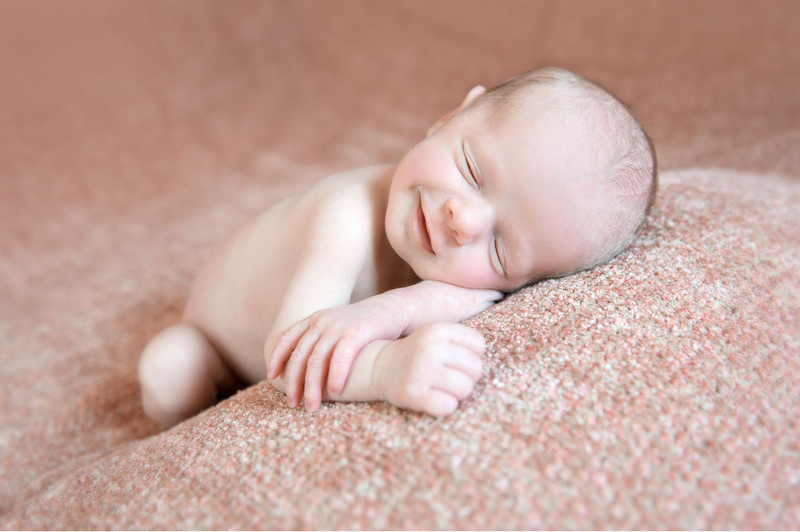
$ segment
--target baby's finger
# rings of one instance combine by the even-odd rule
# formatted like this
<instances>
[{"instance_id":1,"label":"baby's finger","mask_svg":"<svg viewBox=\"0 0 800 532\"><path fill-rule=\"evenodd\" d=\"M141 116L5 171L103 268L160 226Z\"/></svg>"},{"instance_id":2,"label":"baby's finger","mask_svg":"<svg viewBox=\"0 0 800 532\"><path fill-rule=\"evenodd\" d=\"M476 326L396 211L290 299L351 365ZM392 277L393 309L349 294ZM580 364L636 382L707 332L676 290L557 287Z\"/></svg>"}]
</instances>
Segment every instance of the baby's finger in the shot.
<instances>
[{"instance_id":1,"label":"baby's finger","mask_svg":"<svg viewBox=\"0 0 800 532\"><path fill-rule=\"evenodd\" d=\"M287 399L290 405L295 406L299 405L303 392L307 361L309 354L313 351L314 347L319 339L319 333L314 331L309 331L301 337L285 366L284 375Z\"/></svg>"},{"instance_id":2,"label":"baby's finger","mask_svg":"<svg viewBox=\"0 0 800 532\"><path fill-rule=\"evenodd\" d=\"M459 324L451 330L450 341L454 344L465 348L477 354L482 354L485 350L486 345L485 340L482 334L473 328Z\"/></svg>"},{"instance_id":3,"label":"baby's finger","mask_svg":"<svg viewBox=\"0 0 800 532\"><path fill-rule=\"evenodd\" d=\"M276 379L280 374L286 361L291 355L298 341L308 329L310 323L307 318L296 323L284 332L278 340L269 357L268 364L268 379Z\"/></svg>"},{"instance_id":4,"label":"baby's finger","mask_svg":"<svg viewBox=\"0 0 800 532\"><path fill-rule=\"evenodd\" d=\"M471 351L466 350L450 356L444 361L444 366L451 369L459 372L463 374L474 382L480 378L482 374L482 361L480 356Z\"/></svg>"},{"instance_id":5,"label":"baby's finger","mask_svg":"<svg viewBox=\"0 0 800 532\"><path fill-rule=\"evenodd\" d=\"M328 368L330 359L334 346L332 341L327 340L323 337L317 343L312 354L308 357L306 371L304 389L304 396L306 409L310 412L317 410L321 403L323 388L328 376Z\"/></svg>"},{"instance_id":6,"label":"baby's finger","mask_svg":"<svg viewBox=\"0 0 800 532\"><path fill-rule=\"evenodd\" d=\"M360 346L355 341L344 339L338 343L333 352L329 366L327 384L330 395L338 395L343 391L354 360L358 354Z\"/></svg>"},{"instance_id":7,"label":"baby's finger","mask_svg":"<svg viewBox=\"0 0 800 532\"><path fill-rule=\"evenodd\" d=\"M502 292L491 290L486 291L486 298L482 307L482 311L486 310L494 305L499 301L503 299L504 295Z\"/></svg>"},{"instance_id":8,"label":"baby's finger","mask_svg":"<svg viewBox=\"0 0 800 532\"><path fill-rule=\"evenodd\" d=\"M495 290L486 290L485 293L486 299L490 301L495 302L502 300L505 296L505 293Z\"/></svg>"},{"instance_id":9,"label":"baby's finger","mask_svg":"<svg viewBox=\"0 0 800 532\"><path fill-rule=\"evenodd\" d=\"M435 381L433 388L449 394L460 400L466 399L473 391L475 380L459 369L445 369L440 372Z\"/></svg>"},{"instance_id":10,"label":"baby's finger","mask_svg":"<svg viewBox=\"0 0 800 532\"><path fill-rule=\"evenodd\" d=\"M443 417L451 415L459 406L459 400L450 393L437 389L431 389L426 395L425 404L419 409L435 417Z\"/></svg>"},{"instance_id":11,"label":"baby's finger","mask_svg":"<svg viewBox=\"0 0 800 532\"><path fill-rule=\"evenodd\" d=\"M303 393L304 381L304 372L301 372L298 364L293 365L287 364L284 374L285 392L288 405L292 407L298 406Z\"/></svg>"}]
</instances>

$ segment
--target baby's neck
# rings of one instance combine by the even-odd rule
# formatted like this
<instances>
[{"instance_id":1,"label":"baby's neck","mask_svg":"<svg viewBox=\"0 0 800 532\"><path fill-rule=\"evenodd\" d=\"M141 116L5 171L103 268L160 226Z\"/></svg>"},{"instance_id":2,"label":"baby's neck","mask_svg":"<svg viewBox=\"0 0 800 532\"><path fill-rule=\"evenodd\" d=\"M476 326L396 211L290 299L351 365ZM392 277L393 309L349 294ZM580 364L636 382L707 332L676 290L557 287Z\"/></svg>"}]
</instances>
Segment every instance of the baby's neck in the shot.
<instances>
[{"instance_id":1,"label":"baby's neck","mask_svg":"<svg viewBox=\"0 0 800 532\"><path fill-rule=\"evenodd\" d=\"M403 260L399 256L392 247L387 237L385 227L385 214L387 209L389 193L392 178L396 166L390 166L373 182L372 191L375 208L375 240L373 244L376 287L378 294L391 289L409 285L420 281L410 266Z\"/></svg>"}]
</instances>

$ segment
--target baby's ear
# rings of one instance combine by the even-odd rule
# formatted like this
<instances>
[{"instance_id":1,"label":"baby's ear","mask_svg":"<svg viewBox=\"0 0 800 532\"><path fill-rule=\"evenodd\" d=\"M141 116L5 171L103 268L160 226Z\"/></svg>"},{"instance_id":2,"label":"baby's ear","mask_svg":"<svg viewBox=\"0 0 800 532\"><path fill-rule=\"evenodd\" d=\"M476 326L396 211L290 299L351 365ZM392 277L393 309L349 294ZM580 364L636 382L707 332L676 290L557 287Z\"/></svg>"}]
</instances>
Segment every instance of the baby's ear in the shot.
<instances>
[{"instance_id":1,"label":"baby's ear","mask_svg":"<svg viewBox=\"0 0 800 532\"><path fill-rule=\"evenodd\" d=\"M460 110L465 108L469 105L476 99L486 93L486 88L481 85L475 85L468 93L461 105L459 109Z\"/></svg>"},{"instance_id":2,"label":"baby's ear","mask_svg":"<svg viewBox=\"0 0 800 532\"><path fill-rule=\"evenodd\" d=\"M486 92L485 86L477 85L470 90L460 106L444 115L432 126L427 130L427 136L429 136L436 132L437 130L455 115L470 105L475 100Z\"/></svg>"}]
</instances>

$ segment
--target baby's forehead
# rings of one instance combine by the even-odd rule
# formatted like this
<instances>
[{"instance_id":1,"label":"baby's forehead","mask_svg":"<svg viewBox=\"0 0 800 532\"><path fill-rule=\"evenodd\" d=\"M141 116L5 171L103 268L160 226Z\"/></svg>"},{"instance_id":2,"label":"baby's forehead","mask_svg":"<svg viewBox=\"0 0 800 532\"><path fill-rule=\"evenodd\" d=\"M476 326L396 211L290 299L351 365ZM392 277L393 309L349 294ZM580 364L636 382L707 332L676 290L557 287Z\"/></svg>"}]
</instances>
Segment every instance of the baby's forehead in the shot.
<instances>
[{"instance_id":1,"label":"baby's forehead","mask_svg":"<svg viewBox=\"0 0 800 532\"><path fill-rule=\"evenodd\" d=\"M546 149L570 158L587 158L587 164L593 168L606 165L617 149L619 134L618 128L609 117L609 111L600 99L590 94L549 84L518 90L518 95L507 102L497 102L489 108L488 120L495 126L494 130L507 133L504 140L519 149L528 150Z\"/></svg>"},{"instance_id":2,"label":"baby's forehead","mask_svg":"<svg viewBox=\"0 0 800 532\"><path fill-rule=\"evenodd\" d=\"M485 95L490 103L507 108L516 108L525 107L538 102L542 102L552 106L558 106L565 109L585 100L596 99L597 96L592 89L586 88L571 84L552 81L544 81L521 84L513 88L501 90L496 93L490 92Z\"/></svg>"},{"instance_id":3,"label":"baby's forehead","mask_svg":"<svg viewBox=\"0 0 800 532\"><path fill-rule=\"evenodd\" d=\"M506 100L497 101L495 108L499 115L507 119L519 118L524 119L534 119L544 116L554 116L561 120L582 125L589 128L597 119L599 114L603 111L600 99L588 91L553 83L543 83L524 87L516 90L506 96Z\"/></svg>"},{"instance_id":4,"label":"baby's forehead","mask_svg":"<svg viewBox=\"0 0 800 532\"><path fill-rule=\"evenodd\" d=\"M605 119L603 109L590 98L584 98L569 91L557 90L546 86L532 90L527 90L515 100L496 102L489 106L484 116L487 127L505 140L523 148L530 148L541 143L549 138L560 141L568 147L579 151L584 148L594 152L608 146L610 130Z\"/></svg>"},{"instance_id":5,"label":"baby's forehead","mask_svg":"<svg viewBox=\"0 0 800 532\"><path fill-rule=\"evenodd\" d=\"M594 135L581 116L571 116L569 112L553 108L545 103L543 116L526 117L508 110L498 122L500 126L483 129L476 139L486 144L473 149L478 165L486 164L484 176L488 186L496 188L509 198L506 216L513 219L514 214L524 217L536 202L559 203L566 209L590 210L596 214L602 211L609 193L606 180L601 178L607 173L613 159L613 150L608 149L609 143ZM581 196L581 207L569 205L576 196Z\"/></svg>"}]
</instances>

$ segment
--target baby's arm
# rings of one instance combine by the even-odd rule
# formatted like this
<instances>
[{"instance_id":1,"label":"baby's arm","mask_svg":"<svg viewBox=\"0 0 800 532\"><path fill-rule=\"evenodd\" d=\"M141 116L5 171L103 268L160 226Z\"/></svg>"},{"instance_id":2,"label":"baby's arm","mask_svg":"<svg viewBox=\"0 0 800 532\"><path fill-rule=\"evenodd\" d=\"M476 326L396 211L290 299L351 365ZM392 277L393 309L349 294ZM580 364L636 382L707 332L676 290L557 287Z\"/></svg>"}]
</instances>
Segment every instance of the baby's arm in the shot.
<instances>
[{"instance_id":1,"label":"baby's arm","mask_svg":"<svg viewBox=\"0 0 800 532\"><path fill-rule=\"evenodd\" d=\"M299 404L301 395L305 397L306 408L312 411L317 409L324 394L327 379L327 393L334 397L343 392L354 360L366 345L375 340L394 340L412 333L424 325L435 323L456 323L486 309L503 296L499 291L467 289L435 281L423 281L414 285L389 291L350 305L321 310L292 326L279 339L269 359L268 377L274 379L283 371L288 401L294 405Z\"/></svg>"},{"instance_id":2,"label":"baby's arm","mask_svg":"<svg viewBox=\"0 0 800 532\"><path fill-rule=\"evenodd\" d=\"M337 401L364 401L385 400L401 408L406 408L436 416L450 415L458 406L459 402L470 395L476 381L481 377L481 356L485 348L484 339L477 331L461 324L438 323L421 327L408 336L394 341L379 340L369 343L354 361L344 389L339 394L323 393L323 399ZM283 380L274 381L279 389L283 389Z\"/></svg>"}]
</instances>

